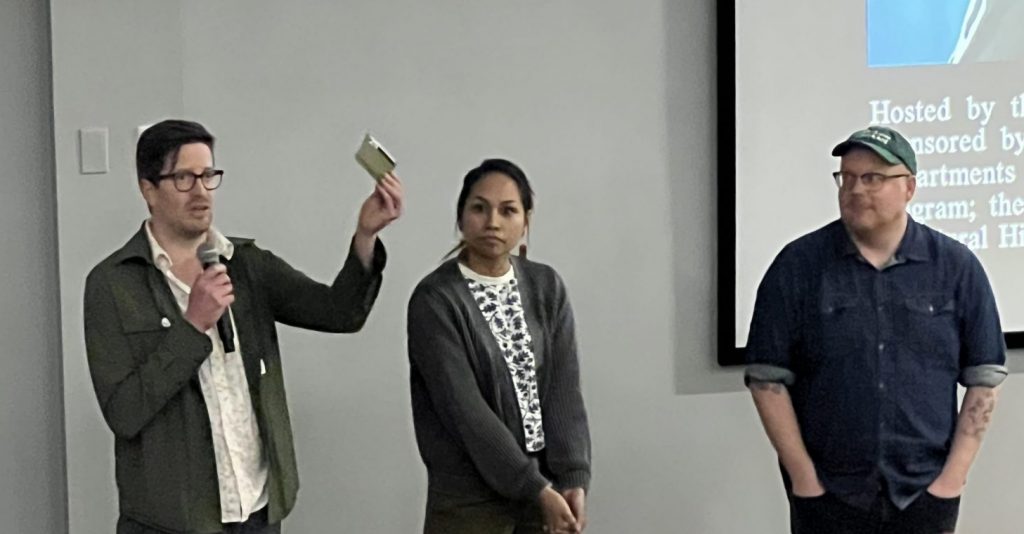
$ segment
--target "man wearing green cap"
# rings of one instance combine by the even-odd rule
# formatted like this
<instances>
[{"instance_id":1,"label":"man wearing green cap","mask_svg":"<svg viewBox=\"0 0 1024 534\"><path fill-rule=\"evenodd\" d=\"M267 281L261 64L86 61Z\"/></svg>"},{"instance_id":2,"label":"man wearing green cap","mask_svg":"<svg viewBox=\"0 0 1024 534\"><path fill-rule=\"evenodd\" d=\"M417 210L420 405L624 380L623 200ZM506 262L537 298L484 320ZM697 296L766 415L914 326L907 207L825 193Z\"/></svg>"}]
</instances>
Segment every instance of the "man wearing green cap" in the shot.
<instances>
[{"instance_id":1,"label":"man wearing green cap","mask_svg":"<svg viewBox=\"0 0 1024 534\"><path fill-rule=\"evenodd\" d=\"M791 527L794 534L923 533L954 532L960 496L995 405L995 389L1006 376L1004 344L997 309L987 277L976 257L962 244L911 219L906 209L916 190L917 161L911 144L895 130L874 126L854 133L831 152L841 160L835 174L841 218L788 244L775 259L759 286L747 347L745 379L770 440L778 454L790 507ZM957 381L968 389L961 410L957 410Z\"/></svg>"}]
</instances>

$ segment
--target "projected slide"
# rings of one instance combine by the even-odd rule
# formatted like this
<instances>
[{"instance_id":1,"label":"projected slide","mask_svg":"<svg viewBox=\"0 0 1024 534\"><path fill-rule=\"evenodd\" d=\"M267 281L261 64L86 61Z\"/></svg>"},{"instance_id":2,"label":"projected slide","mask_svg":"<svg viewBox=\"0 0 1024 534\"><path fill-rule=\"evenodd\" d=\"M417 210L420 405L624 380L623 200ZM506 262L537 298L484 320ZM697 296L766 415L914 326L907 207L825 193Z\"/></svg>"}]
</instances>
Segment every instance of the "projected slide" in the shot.
<instances>
[{"instance_id":1,"label":"projected slide","mask_svg":"<svg viewBox=\"0 0 1024 534\"><path fill-rule=\"evenodd\" d=\"M979 61L1020 57L1020 41L1017 37L1019 31L1007 32L999 19L1008 15L1017 0L867 0L867 64L874 67L955 64L965 61Z\"/></svg>"},{"instance_id":2,"label":"projected slide","mask_svg":"<svg viewBox=\"0 0 1024 534\"><path fill-rule=\"evenodd\" d=\"M735 341L737 347L745 345L757 286L772 259L787 242L838 218L837 189L829 174L838 168L838 160L829 155L831 148L854 130L873 124L890 126L904 133L918 152L918 191L908 210L914 218L963 242L978 254L993 283L1006 331L1024 331L1024 29L1024 0L879 0L827 2L736 0L736 262Z\"/></svg>"}]
</instances>

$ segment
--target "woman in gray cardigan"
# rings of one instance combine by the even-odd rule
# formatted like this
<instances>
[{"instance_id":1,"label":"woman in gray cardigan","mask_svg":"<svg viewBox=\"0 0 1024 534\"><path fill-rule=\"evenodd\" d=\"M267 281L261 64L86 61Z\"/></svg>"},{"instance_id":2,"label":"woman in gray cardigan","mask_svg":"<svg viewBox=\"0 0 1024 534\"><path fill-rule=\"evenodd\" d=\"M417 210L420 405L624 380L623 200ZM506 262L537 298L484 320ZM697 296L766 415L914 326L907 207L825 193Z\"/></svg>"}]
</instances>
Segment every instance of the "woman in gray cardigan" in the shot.
<instances>
[{"instance_id":1,"label":"woman in gray cardigan","mask_svg":"<svg viewBox=\"0 0 1024 534\"><path fill-rule=\"evenodd\" d=\"M411 395L418 448L429 473L425 533L579 533L585 526L585 496L590 478L590 436L580 388L573 315L562 280L552 268L510 254L525 237L533 204L532 190L523 170L507 160L489 159L466 175L457 206L457 222L463 238L456 258L448 260L421 281L410 299L408 314L408 347L411 369Z\"/></svg>"}]
</instances>

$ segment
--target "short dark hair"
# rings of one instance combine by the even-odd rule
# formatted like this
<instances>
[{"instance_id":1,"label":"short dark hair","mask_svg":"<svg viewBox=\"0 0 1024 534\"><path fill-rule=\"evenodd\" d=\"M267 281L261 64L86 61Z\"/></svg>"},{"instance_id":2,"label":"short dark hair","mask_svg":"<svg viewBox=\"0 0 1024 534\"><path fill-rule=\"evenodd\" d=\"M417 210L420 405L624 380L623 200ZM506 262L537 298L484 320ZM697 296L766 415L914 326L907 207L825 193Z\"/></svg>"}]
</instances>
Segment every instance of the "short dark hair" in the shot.
<instances>
[{"instance_id":1,"label":"short dark hair","mask_svg":"<svg viewBox=\"0 0 1024 534\"><path fill-rule=\"evenodd\" d=\"M169 161L173 163L176 159L181 146L192 143L202 143L208 146L212 153L214 146L214 137L206 128L197 122L175 119L168 119L155 124L143 131L138 140L136 154L137 180L148 180L156 184L164 167Z\"/></svg>"},{"instance_id":2,"label":"short dark hair","mask_svg":"<svg viewBox=\"0 0 1024 534\"><path fill-rule=\"evenodd\" d=\"M525 212L529 213L533 208L533 191L525 172L517 165L505 159L494 158L484 160L480 165L470 170L463 179L463 186L457 201L456 221L461 223L461 217L471 190L476 183L491 173L498 173L508 176L516 183Z\"/></svg>"}]
</instances>

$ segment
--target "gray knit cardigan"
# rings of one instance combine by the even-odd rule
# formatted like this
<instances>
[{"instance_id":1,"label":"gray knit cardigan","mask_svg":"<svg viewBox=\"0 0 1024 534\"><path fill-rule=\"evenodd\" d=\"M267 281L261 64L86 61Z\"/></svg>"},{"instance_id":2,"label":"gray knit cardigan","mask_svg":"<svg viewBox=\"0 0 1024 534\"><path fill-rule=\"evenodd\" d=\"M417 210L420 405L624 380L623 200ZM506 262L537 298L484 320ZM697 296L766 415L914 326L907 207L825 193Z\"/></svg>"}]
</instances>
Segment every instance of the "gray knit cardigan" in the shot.
<instances>
[{"instance_id":1,"label":"gray knit cardigan","mask_svg":"<svg viewBox=\"0 0 1024 534\"><path fill-rule=\"evenodd\" d=\"M420 282L410 299L407 325L412 405L417 443L428 472L429 490L451 494L486 497L496 494L515 501L534 500L549 482L559 489L589 486L591 449L587 417L581 393L573 313L561 277L549 266L512 256L512 260L533 345L545 436L545 448L537 453L526 453L522 422L514 386L498 346L454 259L445 262Z\"/></svg>"}]
</instances>

